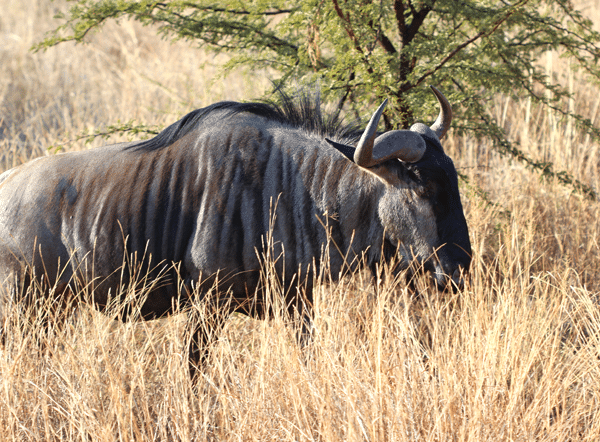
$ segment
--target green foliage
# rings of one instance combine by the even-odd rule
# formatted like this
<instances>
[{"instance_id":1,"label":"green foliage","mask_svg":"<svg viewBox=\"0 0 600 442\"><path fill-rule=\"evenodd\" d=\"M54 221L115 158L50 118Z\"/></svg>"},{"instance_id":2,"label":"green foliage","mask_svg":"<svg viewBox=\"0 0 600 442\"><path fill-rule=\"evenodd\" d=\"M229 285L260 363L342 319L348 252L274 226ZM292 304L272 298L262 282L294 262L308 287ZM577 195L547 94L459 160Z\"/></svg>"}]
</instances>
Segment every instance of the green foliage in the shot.
<instances>
[{"instance_id":1,"label":"green foliage","mask_svg":"<svg viewBox=\"0 0 600 442\"><path fill-rule=\"evenodd\" d=\"M133 137L137 140L147 138L151 136L155 136L160 133L161 128L157 126L149 126L142 124L136 124L131 120L124 123L118 122L117 124L108 126L102 130L95 130L91 133L82 133L72 139L67 140L63 142L52 145L47 148L50 151L58 152L64 149L64 145L69 145L78 142L83 141L86 145L92 143L96 138L108 139L112 136L117 135L124 135L126 134Z\"/></svg>"},{"instance_id":2,"label":"green foliage","mask_svg":"<svg viewBox=\"0 0 600 442\"><path fill-rule=\"evenodd\" d=\"M534 103L549 107L598 139L600 132L588 119L574 113L564 104L570 92L547 75L537 61L543 52L554 49L571 61L573 68L582 69L596 82L600 76L598 65L600 34L593 30L592 24L566 0L379 0L307 0L300 3L283 0L212 1L200 0L157 2L124 0L72 0L72 8L63 18L66 22L35 49L42 49L64 41L84 41L86 35L107 20L128 17L156 26L167 38L184 39L213 51L226 51L233 56L226 69L242 65L251 69L273 69L276 84L283 84L291 78L301 83L319 81L325 99L337 102L338 107L359 114L388 97L389 103L384 116L386 129L409 127L414 121L413 117L434 114L434 100L425 85L437 85L454 105L456 131L492 140L498 151L526 164L546 177L553 177L596 199L595 191L564 172L556 172L551 165L528 158L514 143L510 143L487 109L486 103L498 93L517 98L530 97Z\"/></svg>"}]
</instances>

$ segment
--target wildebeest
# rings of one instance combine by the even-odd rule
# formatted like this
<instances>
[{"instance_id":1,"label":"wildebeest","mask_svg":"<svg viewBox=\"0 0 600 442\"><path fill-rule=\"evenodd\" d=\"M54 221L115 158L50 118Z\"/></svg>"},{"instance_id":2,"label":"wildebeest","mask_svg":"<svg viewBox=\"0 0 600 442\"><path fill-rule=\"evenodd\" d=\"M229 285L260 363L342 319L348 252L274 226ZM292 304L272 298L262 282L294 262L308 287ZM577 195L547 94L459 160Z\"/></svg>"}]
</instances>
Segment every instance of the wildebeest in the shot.
<instances>
[{"instance_id":1,"label":"wildebeest","mask_svg":"<svg viewBox=\"0 0 600 442\"><path fill-rule=\"evenodd\" d=\"M218 308L223 317L234 310L264 317L260 279L261 257L269 230L277 277L286 284L290 308L310 309L313 277L323 258L328 259L332 278L336 278L347 264L364 255L369 266L396 255L405 269L414 259L433 276L439 287L461 283L462 273L468 271L471 255L468 231L459 195L456 169L439 142L449 128L452 112L447 99L433 87L441 107L439 117L431 127L418 123L409 130L389 131L378 136L376 130L386 102L377 110L354 148L351 134L328 129L317 105L311 108L303 100L295 108L289 101L280 106L257 103L220 102L190 113L152 139L48 156L31 161L0 175L0 283L4 283L3 305L21 296L31 296L31 283L54 294L68 293L76 280L84 283L94 305L102 310L129 282L130 272L123 271L123 263L137 257L141 270L151 277L162 274L161 282L148 293L139 309L142 318L151 319L170 313L176 303L184 304L190 293L201 294L212 288L230 295ZM190 345L191 366L199 362L207 338L204 329L199 326ZM301 282L304 295L301 301L295 286Z\"/></svg>"}]
</instances>

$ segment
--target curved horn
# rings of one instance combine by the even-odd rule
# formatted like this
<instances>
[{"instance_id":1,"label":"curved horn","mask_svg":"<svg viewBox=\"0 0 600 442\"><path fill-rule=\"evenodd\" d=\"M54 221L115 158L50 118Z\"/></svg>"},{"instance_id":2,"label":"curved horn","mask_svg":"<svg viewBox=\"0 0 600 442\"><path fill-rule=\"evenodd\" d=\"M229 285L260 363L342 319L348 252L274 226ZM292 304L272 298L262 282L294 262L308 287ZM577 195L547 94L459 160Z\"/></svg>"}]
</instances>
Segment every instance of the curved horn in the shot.
<instances>
[{"instance_id":1,"label":"curved horn","mask_svg":"<svg viewBox=\"0 0 600 442\"><path fill-rule=\"evenodd\" d=\"M436 96L441 107L440 112L434 124L430 127L434 132L440 140L442 139L447 132L450 126L452 119L452 112L451 105L443 94L437 89L433 86L430 86L433 92Z\"/></svg>"},{"instance_id":2,"label":"curved horn","mask_svg":"<svg viewBox=\"0 0 600 442\"><path fill-rule=\"evenodd\" d=\"M370 167L377 163L373 160L373 146L379 120L387 103L387 99L386 98L373 115L370 120L357 145L354 155L354 162L361 167Z\"/></svg>"},{"instance_id":3,"label":"curved horn","mask_svg":"<svg viewBox=\"0 0 600 442\"><path fill-rule=\"evenodd\" d=\"M393 130L385 133L376 138L374 142L373 153L373 163L379 164L390 159L395 158L406 163L413 163L419 161L425 153L426 149L426 144L422 137L417 133L406 130Z\"/></svg>"}]
</instances>

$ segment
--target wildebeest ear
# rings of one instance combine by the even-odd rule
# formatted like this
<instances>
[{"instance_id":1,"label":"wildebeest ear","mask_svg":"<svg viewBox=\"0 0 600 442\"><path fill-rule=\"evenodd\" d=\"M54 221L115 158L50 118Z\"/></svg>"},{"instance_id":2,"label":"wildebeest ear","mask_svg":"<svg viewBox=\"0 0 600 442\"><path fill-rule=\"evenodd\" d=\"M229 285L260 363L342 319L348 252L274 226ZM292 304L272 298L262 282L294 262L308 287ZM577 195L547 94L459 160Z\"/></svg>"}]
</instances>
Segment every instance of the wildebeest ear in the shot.
<instances>
[{"instance_id":1,"label":"wildebeest ear","mask_svg":"<svg viewBox=\"0 0 600 442\"><path fill-rule=\"evenodd\" d=\"M354 156L355 148L351 146L346 145L335 142L327 138L324 139L328 142L328 143L339 151L347 157L350 161L354 162Z\"/></svg>"}]
</instances>

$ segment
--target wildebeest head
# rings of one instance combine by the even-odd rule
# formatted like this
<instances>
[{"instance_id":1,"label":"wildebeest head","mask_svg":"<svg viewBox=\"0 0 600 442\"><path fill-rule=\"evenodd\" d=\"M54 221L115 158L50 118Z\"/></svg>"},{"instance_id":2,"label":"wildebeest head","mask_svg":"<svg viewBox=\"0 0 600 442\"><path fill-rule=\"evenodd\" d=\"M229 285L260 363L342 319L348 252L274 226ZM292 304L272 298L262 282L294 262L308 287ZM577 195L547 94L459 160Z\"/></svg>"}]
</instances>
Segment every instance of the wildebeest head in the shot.
<instances>
[{"instance_id":1,"label":"wildebeest head","mask_svg":"<svg viewBox=\"0 0 600 442\"><path fill-rule=\"evenodd\" d=\"M351 150L346 146L332 143L358 165L377 176L385 188L378 204L378 217L385 230L383 253L388 260L398 252L401 256L400 268L422 269L432 273L438 288L446 288L451 281L454 288L462 286L464 273L468 270L471 259L471 248L467 226L460 199L456 169L451 159L444 153L440 140L448 130L452 117L451 105L438 89L432 88L442 108L435 123L430 127L421 123L414 124L410 130L390 131L377 136L376 129L387 100L379 108L372 117L355 149Z\"/></svg>"}]
</instances>

